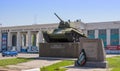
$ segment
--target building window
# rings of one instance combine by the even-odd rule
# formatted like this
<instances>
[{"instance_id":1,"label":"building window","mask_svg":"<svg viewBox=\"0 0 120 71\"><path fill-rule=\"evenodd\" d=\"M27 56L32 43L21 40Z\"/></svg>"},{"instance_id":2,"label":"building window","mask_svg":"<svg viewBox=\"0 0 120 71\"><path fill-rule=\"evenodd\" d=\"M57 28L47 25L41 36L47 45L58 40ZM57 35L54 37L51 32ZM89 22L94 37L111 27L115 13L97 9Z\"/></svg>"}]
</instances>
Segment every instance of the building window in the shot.
<instances>
[{"instance_id":1,"label":"building window","mask_svg":"<svg viewBox=\"0 0 120 71\"><path fill-rule=\"evenodd\" d=\"M110 37L110 41L111 45L115 46L118 45L119 45L119 29L111 29L110 33L111 33Z\"/></svg>"},{"instance_id":2,"label":"building window","mask_svg":"<svg viewBox=\"0 0 120 71\"><path fill-rule=\"evenodd\" d=\"M88 38L93 39L95 38L95 30L89 30L87 31L88 37Z\"/></svg>"},{"instance_id":3,"label":"building window","mask_svg":"<svg viewBox=\"0 0 120 71\"><path fill-rule=\"evenodd\" d=\"M12 46L16 46L17 38L17 36L16 35L12 35Z\"/></svg>"},{"instance_id":4,"label":"building window","mask_svg":"<svg viewBox=\"0 0 120 71\"><path fill-rule=\"evenodd\" d=\"M32 46L36 46L36 34L33 34L32 37Z\"/></svg>"},{"instance_id":5,"label":"building window","mask_svg":"<svg viewBox=\"0 0 120 71\"><path fill-rule=\"evenodd\" d=\"M100 29L98 34L98 38L103 40L103 41L105 48L107 44L106 41L107 41L106 38L107 38L106 31L105 29Z\"/></svg>"},{"instance_id":6,"label":"building window","mask_svg":"<svg viewBox=\"0 0 120 71\"><path fill-rule=\"evenodd\" d=\"M1 47L3 51L6 50L7 50L7 43L8 39L7 41L8 37L8 33L2 33L2 42Z\"/></svg>"}]
</instances>

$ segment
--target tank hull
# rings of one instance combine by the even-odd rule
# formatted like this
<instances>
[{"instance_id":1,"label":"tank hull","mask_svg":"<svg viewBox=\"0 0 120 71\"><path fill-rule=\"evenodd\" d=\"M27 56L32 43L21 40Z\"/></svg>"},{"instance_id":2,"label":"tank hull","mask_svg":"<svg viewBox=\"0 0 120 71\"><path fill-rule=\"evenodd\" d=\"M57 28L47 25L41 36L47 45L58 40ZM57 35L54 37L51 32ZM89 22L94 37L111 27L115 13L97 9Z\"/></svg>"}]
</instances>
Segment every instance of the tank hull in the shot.
<instances>
[{"instance_id":1,"label":"tank hull","mask_svg":"<svg viewBox=\"0 0 120 71\"><path fill-rule=\"evenodd\" d=\"M43 34L44 38L46 41L47 42L79 42L80 38L83 37L87 37L83 35L85 34L79 32L78 30L71 28L66 28L68 29L63 29L58 32L60 33L52 31L50 34L48 30L48 32L44 32ZM57 30L59 30L58 28Z\"/></svg>"}]
</instances>

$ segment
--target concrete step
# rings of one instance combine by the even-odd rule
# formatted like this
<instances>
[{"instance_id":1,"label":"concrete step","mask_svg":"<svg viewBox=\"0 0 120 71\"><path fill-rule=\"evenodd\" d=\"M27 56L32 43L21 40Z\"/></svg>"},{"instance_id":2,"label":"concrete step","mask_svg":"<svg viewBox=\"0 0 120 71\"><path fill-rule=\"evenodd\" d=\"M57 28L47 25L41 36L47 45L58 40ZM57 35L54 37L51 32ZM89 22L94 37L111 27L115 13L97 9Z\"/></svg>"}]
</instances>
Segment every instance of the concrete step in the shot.
<instances>
[{"instance_id":1,"label":"concrete step","mask_svg":"<svg viewBox=\"0 0 120 71\"><path fill-rule=\"evenodd\" d=\"M40 68L33 68L35 69L23 70L21 71L40 71Z\"/></svg>"}]
</instances>

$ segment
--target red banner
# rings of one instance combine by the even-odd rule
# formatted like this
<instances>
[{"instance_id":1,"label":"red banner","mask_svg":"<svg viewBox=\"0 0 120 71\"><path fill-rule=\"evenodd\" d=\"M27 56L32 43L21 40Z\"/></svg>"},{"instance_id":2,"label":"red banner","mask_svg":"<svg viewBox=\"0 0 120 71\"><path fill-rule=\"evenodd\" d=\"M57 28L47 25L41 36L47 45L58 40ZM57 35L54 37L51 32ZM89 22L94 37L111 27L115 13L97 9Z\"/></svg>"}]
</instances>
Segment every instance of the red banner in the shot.
<instances>
[{"instance_id":1,"label":"red banner","mask_svg":"<svg viewBox=\"0 0 120 71\"><path fill-rule=\"evenodd\" d=\"M120 49L120 45L119 44L117 48L118 48L119 51Z\"/></svg>"},{"instance_id":2,"label":"red banner","mask_svg":"<svg viewBox=\"0 0 120 71\"><path fill-rule=\"evenodd\" d=\"M109 44L106 48L108 49L106 50L118 50L118 46L111 46Z\"/></svg>"}]
</instances>

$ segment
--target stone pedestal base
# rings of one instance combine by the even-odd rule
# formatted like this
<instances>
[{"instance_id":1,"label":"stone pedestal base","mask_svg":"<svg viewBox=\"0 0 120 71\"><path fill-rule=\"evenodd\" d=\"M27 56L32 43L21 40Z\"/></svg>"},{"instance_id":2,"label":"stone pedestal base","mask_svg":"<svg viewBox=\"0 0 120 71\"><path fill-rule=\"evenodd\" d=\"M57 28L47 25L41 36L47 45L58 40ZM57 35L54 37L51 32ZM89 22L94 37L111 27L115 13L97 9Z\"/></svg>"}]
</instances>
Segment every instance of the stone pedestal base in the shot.
<instances>
[{"instance_id":1,"label":"stone pedestal base","mask_svg":"<svg viewBox=\"0 0 120 71\"><path fill-rule=\"evenodd\" d=\"M72 43L74 42L69 43L71 42L63 43L65 42L61 43L40 43L39 46L39 56L42 57L60 57L64 58L62 57L69 58L76 58L77 57L78 58L80 51L80 43L78 42Z\"/></svg>"},{"instance_id":2,"label":"stone pedestal base","mask_svg":"<svg viewBox=\"0 0 120 71\"><path fill-rule=\"evenodd\" d=\"M90 61L86 62L86 64L80 67L88 67L101 68L107 68L108 67L107 63L108 65L107 61L99 62L93 62ZM79 66L76 62L75 60L75 66Z\"/></svg>"}]
</instances>

